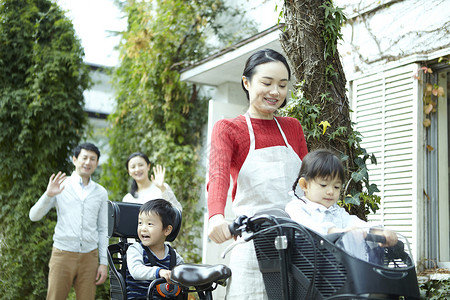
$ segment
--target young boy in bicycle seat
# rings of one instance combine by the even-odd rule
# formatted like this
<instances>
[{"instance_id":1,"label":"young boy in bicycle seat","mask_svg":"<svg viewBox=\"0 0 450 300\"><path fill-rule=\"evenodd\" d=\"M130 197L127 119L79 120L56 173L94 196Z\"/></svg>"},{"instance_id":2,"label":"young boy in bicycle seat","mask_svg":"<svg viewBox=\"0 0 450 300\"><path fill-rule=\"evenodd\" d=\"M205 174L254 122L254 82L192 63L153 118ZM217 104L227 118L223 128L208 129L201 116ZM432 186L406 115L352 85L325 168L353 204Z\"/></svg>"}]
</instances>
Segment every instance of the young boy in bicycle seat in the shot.
<instances>
[{"instance_id":1,"label":"young boy in bicycle seat","mask_svg":"<svg viewBox=\"0 0 450 300\"><path fill-rule=\"evenodd\" d=\"M170 269L177 265L184 263L182 257L171 247L165 243L167 237L172 231L176 216L174 209L170 202L163 199L156 199L148 201L141 206L138 218L138 226L137 231L140 241L130 245L127 251L126 256L127 265L128 269L126 278L128 299L146 299L148 287L152 280L163 277L170 283Z\"/></svg>"},{"instance_id":2,"label":"young boy in bicycle seat","mask_svg":"<svg viewBox=\"0 0 450 300\"><path fill-rule=\"evenodd\" d=\"M290 215L291 219L323 235L334 233L345 232L358 228L366 228L372 225L360 219L356 216L348 214L345 209L337 205L341 191L342 186L345 181L344 170L342 163L338 157L331 151L325 149L321 149L309 153L303 159L299 174L293 186L294 192L297 183L304 192L304 197L299 197L293 192L292 200L285 206L285 211ZM394 246L397 242L397 236L394 231L380 228L379 234L385 236L387 242L382 246Z\"/></svg>"}]
</instances>

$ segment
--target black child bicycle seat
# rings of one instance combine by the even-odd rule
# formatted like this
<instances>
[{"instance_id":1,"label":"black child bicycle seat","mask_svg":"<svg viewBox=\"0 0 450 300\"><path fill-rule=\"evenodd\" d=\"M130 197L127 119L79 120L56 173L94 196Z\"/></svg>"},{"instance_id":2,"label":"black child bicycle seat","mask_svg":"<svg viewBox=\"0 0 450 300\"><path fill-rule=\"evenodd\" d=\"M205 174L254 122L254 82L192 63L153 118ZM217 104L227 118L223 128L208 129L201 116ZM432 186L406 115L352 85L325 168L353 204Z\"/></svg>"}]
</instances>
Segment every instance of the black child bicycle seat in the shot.
<instances>
[{"instance_id":1,"label":"black child bicycle seat","mask_svg":"<svg viewBox=\"0 0 450 300\"><path fill-rule=\"evenodd\" d=\"M201 286L210 284L214 282L220 283L225 280L231 276L231 270L226 266L222 264L215 265L195 264L182 264L174 267L171 273L171 280L185 286Z\"/></svg>"}]
</instances>

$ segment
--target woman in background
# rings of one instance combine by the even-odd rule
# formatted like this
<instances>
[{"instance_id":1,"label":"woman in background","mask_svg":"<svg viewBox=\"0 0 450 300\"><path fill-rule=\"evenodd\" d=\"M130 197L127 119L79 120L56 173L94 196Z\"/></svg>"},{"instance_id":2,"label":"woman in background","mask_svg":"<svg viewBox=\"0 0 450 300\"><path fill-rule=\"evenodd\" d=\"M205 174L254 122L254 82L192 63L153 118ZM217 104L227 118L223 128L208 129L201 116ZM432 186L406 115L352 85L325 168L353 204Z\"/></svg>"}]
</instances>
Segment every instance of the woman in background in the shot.
<instances>
[{"instance_id":1,"label":"woman in background","mask_svg":"<svg viewBox=\"0 0 450 300\"><path fill-rule=\"evenodd\" d=\"M160 164L153 168L153 173L149 179L149 173L151 166L149 158L144 153L136 152L129 156L126 162L126 166L128 173L132 178L132 182L130 192L125 195L122 202L140 203L142 204L152 199L162 198L170 202L175 207L181 210L183 209L169 185L164 182L165 170Z\"/></svg>"}]
</instances>

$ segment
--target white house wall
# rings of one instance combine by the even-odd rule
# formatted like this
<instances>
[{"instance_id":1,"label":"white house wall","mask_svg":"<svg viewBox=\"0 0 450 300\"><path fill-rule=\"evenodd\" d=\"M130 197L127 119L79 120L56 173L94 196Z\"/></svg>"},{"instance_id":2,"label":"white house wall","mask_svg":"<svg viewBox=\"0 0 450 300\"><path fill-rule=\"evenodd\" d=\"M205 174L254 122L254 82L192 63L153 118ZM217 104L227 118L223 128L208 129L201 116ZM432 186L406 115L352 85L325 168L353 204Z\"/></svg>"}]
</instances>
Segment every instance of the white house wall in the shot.
<instances>
[{"instance_id":1,"label":"white house wall","mask_svg":"<svg viewBox=\"0 0 450 300\"><path fill-rule=\"evenodd\" d=\"M84 109L89 112L103 114L108 115L114 111L116 104L114 92L112 88L111 82L111 77L107 74L108 70L97 69L91 71L90 75L93 82L93 86L88 90L84 91L85 105Z\"/></svg>"},{"instance_id":2,"label":"white house wall","mask_svg":"<svg viewBox=\"0 0 450 300\"><path fill-rule=\"evenodd\" d=\"M449 14L450 0L340 0L336 0L335 5L343 8L348 20L342 30L343 38L339 50L348 81L352 79L352 74L356 72L370 73L376 65L381 65L415 54L424 54L433 52L443 48L447 48L450 44L450 21Z\"/></svg>"},{"instance_id":3,"label":"white house wall","mask_svg":"<svg viewBox=\"0 0 450 300\"><path fill-rule=\"evenodd\" d=\"M342 29L343 39L338 47L345 73L351 89L353 116L357 129L363 136L362 146L375 153L380 163L376 166L370 166L370 180L376 182L381 191L382 206L377 214L368 217L372 220L382 222L387 226L405 234L412 241L414 258L418 261L429 256L426 241L431 239L426 225L431 216L426 216L426 198L423 194L425 183L425 153L422 122L423 116L420 84L412 76L419 66L418 62L424 64L440 57L450 55L450 21L449 14L450 0L336 0L335 5L343 7L348 20ZM448 238L443 241L448 244Z\"/></svg>"}]
</instances>

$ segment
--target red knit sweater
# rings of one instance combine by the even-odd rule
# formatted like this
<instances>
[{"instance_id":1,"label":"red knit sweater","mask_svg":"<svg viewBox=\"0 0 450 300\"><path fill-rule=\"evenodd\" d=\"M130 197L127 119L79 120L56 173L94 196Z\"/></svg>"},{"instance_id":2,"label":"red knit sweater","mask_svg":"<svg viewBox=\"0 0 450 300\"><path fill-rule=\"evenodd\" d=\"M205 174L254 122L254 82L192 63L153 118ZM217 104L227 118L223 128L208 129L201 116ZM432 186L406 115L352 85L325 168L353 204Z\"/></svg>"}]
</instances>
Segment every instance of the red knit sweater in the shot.
<instances>
[{"instance_id":1,"label":"red knit sweater","mask_svg":"<svg viewBox=\"0 0 450 300\"><path fill-rule=\"evenodd\" d=\"M230 184L230 174L233 180L232 199L234 202L237 186L237 176L248 154L250 146L250 138L247 125L244 116L241 115L233 119L226 119L220 120L214 125L212 133L209 166L209 181L207 186L208 196L208 207L209 217L219 214L224 214L224 210L227 198L227 194ZM274 120L255 119L251 118L251 121L255 136L255 148L258 149L274 146L285 145L283 138ZM301 125L297 119L288 117L276 117L289 143L301 159L308 153L305 139Z\"/></svg>"}]
</instances>

